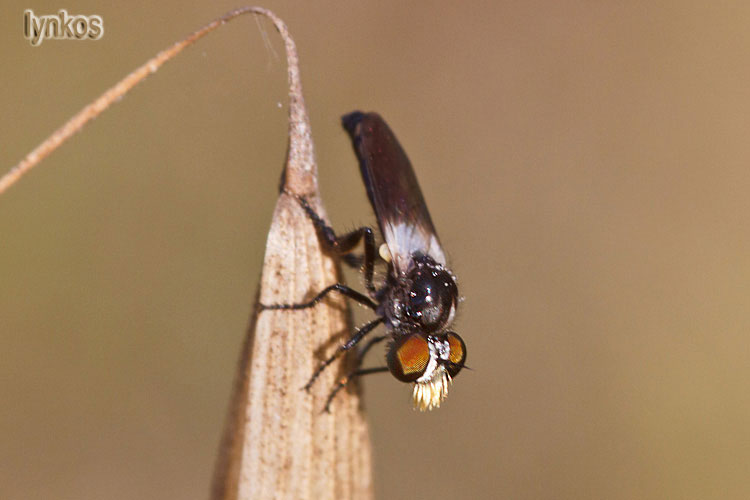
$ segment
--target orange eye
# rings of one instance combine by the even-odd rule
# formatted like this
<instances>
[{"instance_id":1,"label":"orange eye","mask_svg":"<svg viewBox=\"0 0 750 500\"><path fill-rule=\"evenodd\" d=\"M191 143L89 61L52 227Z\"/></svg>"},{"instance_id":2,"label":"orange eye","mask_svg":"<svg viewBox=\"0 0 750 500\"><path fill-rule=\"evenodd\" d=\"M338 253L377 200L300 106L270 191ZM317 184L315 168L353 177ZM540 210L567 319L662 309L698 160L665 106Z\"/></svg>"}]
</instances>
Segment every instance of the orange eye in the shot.
<instances>
[{"instance_id":1,"label":"orange eye","mask_svg":"<svg viewBox=\"0 0 750 500\"><path fill-rule=\"evenodd\" d=\"M404 382L413 382L422 376L430 360L430 353L428 341L424 335L420 334L413 334L397 340L391 347L388 353L387 360L388 367L393 375L398 379Z\"/></svg>"},{"instance_id":2,"label":"orange eye","mask_svg":"<svg viewBox=\"0 0 750 500\"><path fill-rule=\"evenodd\" d=\"M464 365L466 358L466 346L460 336L453 332L448 332L447 335L450 349L449 360L452 364L447 367L451 376L455 376L461 369Z\"/></svg>"}]
</instances>

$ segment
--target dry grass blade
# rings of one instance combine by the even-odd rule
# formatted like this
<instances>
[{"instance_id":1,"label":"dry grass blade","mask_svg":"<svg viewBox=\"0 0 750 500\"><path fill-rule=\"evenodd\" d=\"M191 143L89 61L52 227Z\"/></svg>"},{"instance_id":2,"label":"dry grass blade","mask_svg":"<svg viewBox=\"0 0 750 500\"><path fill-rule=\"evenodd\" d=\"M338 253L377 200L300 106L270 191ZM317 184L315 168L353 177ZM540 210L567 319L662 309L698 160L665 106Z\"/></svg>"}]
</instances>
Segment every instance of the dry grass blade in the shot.
<instances>
[{"instance_id":1,"label":"dry grass blade","mask_svg":"<svg viewBox=\"0 0 750 500\"><path fill-rule=\"evenodd\" d=\"M312 309L296 311L264 311L253 316L241 358L234 396L217 467L212 495L213 500L278 498L311 499L371 498L372 494L370 454L368 431L360 407L358 393L344 391L333 403L330 414L321 412L337 374L342 372L341 360L324 372L308 394L301 389L320 361L332 353L350 331L351 326L345 303L340 298L329 300ZM282 192L277 203L268 237L259 297L261 304L296 303L340 279L337 263L324 253L310 220L293 197ZM295 46L284 27L276 24L286 44L290 91L290 138L284 178L285 192L307 197L320 215L324 214L319 198L311 132L302 94Z\"/></svg>"},{"instance_id":2,"label":"dry grass blade","mask_svg":"<svg viewBox=\"0 0 750 500\"><path fill-rule=\"evenodd\" d=\"M212 496L213 500L278 498L309 499L364 499L372 497L369 437L356 390L342 391L332 405L330 414L322 411L337 374L345 372L346 357L339 360L323 373L308 394L302 388L322 358L329 356L350 332L350 320L345 302L335 297L305 311L267 311L253 315L241 356L231 408L215 472ZM289 111L289 146L284 174L285 193L280 195L271 223L258 298L262 303L285 303L298 302L313 292L339 280L338 264L323 252L313 226L291 193L306 197L323 217L324 211L318 196L317 175L309 123L302 96L296 47L283 22L270 11L257 7L243 7L227 13L152 58L75 115L0 179L0 194L93 119L182 50L218 27L243 14L254 13L270 18L284 39L287 57L290 102Z\"/></svg>"},{"instance_id":3,"label":"dry grass blade","mask_svg":"<svg viewBox=\"0 0 750 500\"><path fill-rule=\"evenodd\" d=\"M342 300L333 300L312 309L301 311L264 311L253 317L241 358L235 393L215 479L213 499L248 499L271 498L322 499L370 498L372 494L368 432L356 392L341 392L333 402L330 414L322 411L335 378L342 366L338 362L324 372L308 394L302 388L323 356L331 354L350 330L347 311ZM281 303L298 302L312 290L319 290L338 279L336 263L322 253L314 229L294 198L282 193L277 204L269 234L259 296L262 303Z\"/></svg>"}]
</instances>

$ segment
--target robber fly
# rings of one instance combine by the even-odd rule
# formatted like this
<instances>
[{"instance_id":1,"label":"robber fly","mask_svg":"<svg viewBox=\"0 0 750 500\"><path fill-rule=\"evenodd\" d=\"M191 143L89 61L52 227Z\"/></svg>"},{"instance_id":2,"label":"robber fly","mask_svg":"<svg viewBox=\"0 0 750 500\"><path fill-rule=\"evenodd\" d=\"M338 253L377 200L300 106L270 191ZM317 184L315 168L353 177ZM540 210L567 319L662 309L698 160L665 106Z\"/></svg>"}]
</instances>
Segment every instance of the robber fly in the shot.
<instances>
[{"instance_id":1,"label":"robber fly","mask_svg":"<svg viewBox=\"0 0 750 500\"><path fill-rule=\"evenodd\" d=\"M413 399L415 407L423 411L438 407L447 396L449 385L465 364L466 346L460 336L449 329L455 315L459 300L456 278L446 266L446 256L440 244L411 164L392 131L378 114L355 111L343 117L341 122L351 138L366 189L385 243L379 249L378 255L387 265L387 274L382 285L376 286L373 280L376 255L373 231L367 226L338 237L302 196L297 199L315 226L322 241L351 264L357 262L350 253L359 242L364 239L362 266L368 296L341 284L330 285L306 303L263 305L263 309L301 309L313 307L329 293L335 291L372 309L378 317L362 327L315 371L305 388L309 389L318 376L342 353L355 347L382 322L387 333L371 337L360 351L356 369L343 378L333 390L326 405L327 411L335 395L353 378L367 374L388 371L400 381L413 384ZM371 346L386 339L390 340L386 358L387 366L365 369L361 368L362 359Z\"/></svg>"}]
</instances>

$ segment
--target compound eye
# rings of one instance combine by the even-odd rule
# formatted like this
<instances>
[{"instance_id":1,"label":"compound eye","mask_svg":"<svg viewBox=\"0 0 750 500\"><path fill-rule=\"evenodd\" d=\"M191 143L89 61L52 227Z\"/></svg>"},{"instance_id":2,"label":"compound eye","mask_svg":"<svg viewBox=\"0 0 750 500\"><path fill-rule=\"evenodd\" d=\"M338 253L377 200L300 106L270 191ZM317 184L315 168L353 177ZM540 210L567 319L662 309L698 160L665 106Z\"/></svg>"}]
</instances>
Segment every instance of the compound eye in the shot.
<instances>
[{"instance_id":1,"label":"compound eye","mask_svg":"<svg viewBox=\"0 0 750 500\"><path fill-rule=\"evenodd\" d=\"M447 332L447 336L450 350L449 357L450 363L445 366L449 374L453 377L457 375L464 366L466 358L466 347L464 342L460 336L454 332Z\"/></svg>"},{"instance_id":2,"label":"compound eye","mask_svg":"<svg viewBox=\"0 0 750 500\"><path fill-rule=\"evenodd\" d=\"M403 382L413 382L420 378L424 373L430 361L430 349L426 336L419 334L411 334L395 341L390 348L387 357L387 363L390 371L394 377Z\"/></svg>"}]
</instances>

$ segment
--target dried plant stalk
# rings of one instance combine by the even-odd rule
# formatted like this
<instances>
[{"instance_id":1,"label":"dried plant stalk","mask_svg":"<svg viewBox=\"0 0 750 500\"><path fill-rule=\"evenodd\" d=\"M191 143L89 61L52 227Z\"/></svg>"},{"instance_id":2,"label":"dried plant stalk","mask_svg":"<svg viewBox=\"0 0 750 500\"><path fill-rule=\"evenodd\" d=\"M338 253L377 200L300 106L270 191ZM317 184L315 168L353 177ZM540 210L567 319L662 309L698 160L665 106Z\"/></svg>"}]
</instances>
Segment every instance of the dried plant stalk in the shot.
<instances>
[{"instance_id":1,"label":"dried plant stalk","mask_svg":"<svg viewBox=\"0 0 750 500\"><path fill-rule=\"evenodd\" d=\"M100 96L77 113L30 152L18 163L0 178L0 196L24 175L86 125L126 94L134 87L186 48L217 28L242 15L251 13L265 16L271 19L279 30L287 31L284 23L275 14L264 8L247 6L230 11L206 25L154 56L106 91ZM295 69L297 66L297 57L295 52L294 57Z\"/></svg>"},{"instance_id":2,"label":"dried plant stalk","mask_svg":"<svg viewBox=\"0 0 750 500\"><path fill-rule=\"evenodd\" d=\"M337 374L345 372L352 364L344 357L325 370L309 393L301 390L319 362L334 352L351 330L348 310L343 299L333 297L306 311L264 311L253 315L242 352L230 411L215 471L212 492L212 500L282 498L296 499L366 499L372 497L372 486L369 437L355 384L338 395L327 414L322 411ZM318 195L317 176L309 123L302 96L296 47L284 23L270 11L257 7L244 7L229 12L153 57L71 118L0 179L0 194L102 112L182 50L218 27L243 14L254 13L270 18L284 39L287 56L290 104L289 109L289 145L284 175L284 189L278 200L268 237L261 282L258 297L262 303L294 303L339 280L338 264L323 252L312 223L292 195L305 196L321 216L325 215Z\"/></svg>"},{"instance_id":3,"label":"dried plant stalk","mask_svg":"<svg viewBox=\"0 0 750 500\"><path fill-rule=\"evenodd\" d=\"M332 298L311 309L295 311L261 311L253 315L241 360L230 414L217 467L212 495L214 500L278 498L301 499L356 499L372 497L370 450L368 432L356 391L346 391L334 400L329 414L322 411L337 374L342 372L341 360L324 371L308 394L301 389L320 361L331 355L351 329L346 303L340 298ZM318 196L317 175L309 123L301 91L295 46L285 29L276 24L286 44L290 90L289 147L283 182L285 186L277 203L268 237L259 294L260 303L298 303L326 286L339 281L338 264L323 252L314 227L293 195L305 196L322 217L324 212Z\"/></svg>"},{"instance_id":4,"label":"dried plant stalk","mask_svg":"<svg viewBox=\"0 0 750 500\"><path fill-rule=\"evenodd\" d=\"M340 365L335 364L323 373L308 394L301 389L322 357L332 354L350 330L347 311L342 300L332 300L324 306L300 311L262 311L252 319L242 359L231 412L213 491L213 499L291 498L295 499L368 498L372 496L370 453L367 427L360 409L358 393L344 391L334 400L329 414L322 411ZM313 226L295 199L282 193L277 204L268 238L259 296L262 304L297 302L338 279L337 264L323 253Z\"/></svg>"}]
</instances>

